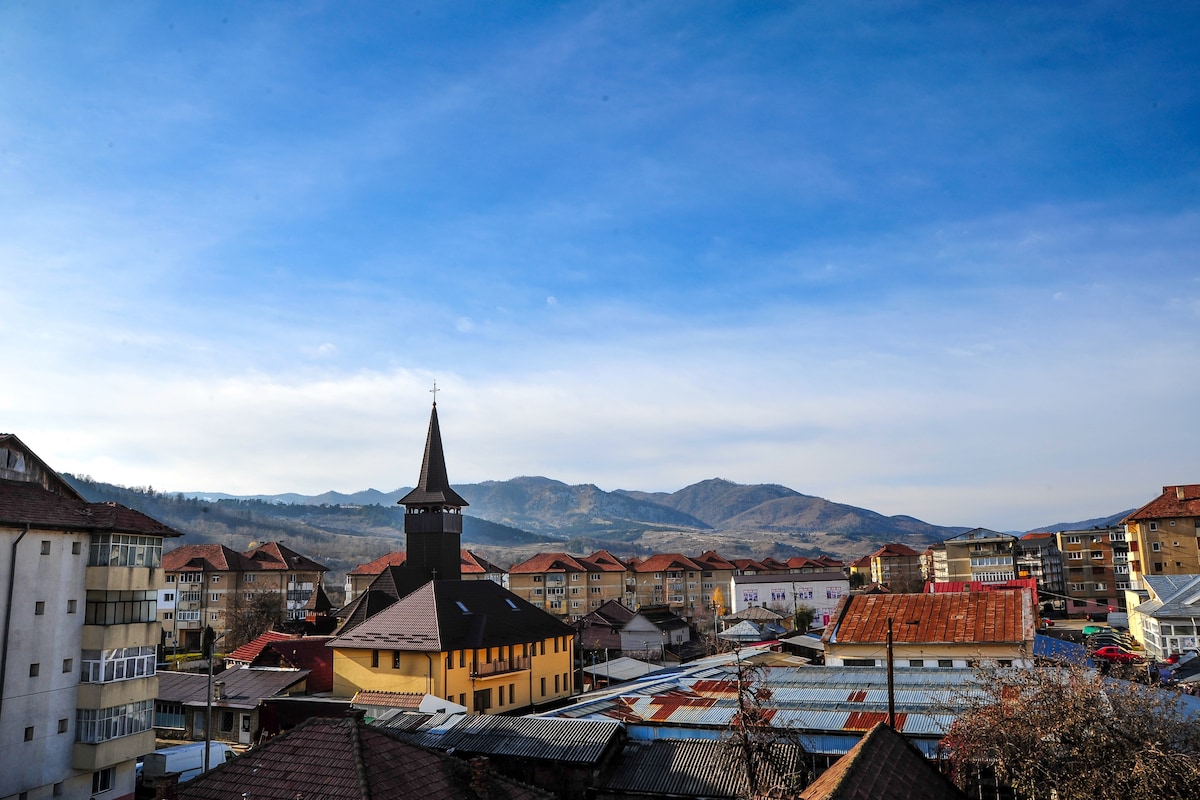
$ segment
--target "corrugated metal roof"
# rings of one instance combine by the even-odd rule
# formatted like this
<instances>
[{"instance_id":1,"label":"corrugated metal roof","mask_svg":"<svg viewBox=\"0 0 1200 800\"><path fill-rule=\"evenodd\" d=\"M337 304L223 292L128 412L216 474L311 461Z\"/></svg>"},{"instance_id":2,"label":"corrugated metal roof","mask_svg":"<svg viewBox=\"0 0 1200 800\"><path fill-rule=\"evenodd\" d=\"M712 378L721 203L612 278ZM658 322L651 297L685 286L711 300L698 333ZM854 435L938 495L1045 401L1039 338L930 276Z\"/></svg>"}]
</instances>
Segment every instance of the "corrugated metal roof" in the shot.
<instances>
[{"instance_id":1,"label":"corrugated metal roof","mask_svg":"<svg viewBox=\"0 0 1200 800\"><path fill-rule=\"evenodd\" d=\"M426 724L414 726L411 720L400 720L399 716L375 721L376 725L388 729L413 744L445 751L452 749L460 753L525 758L577 764L596 764L612 742L621 736L621 725L617 721L605 719L572 719L545 717L505 717L493 715L457 715L435 723L432 717Z\"/></svg>"},{"instance_id":2,"label":"corrugated metal roof","mask_svg":"<svg viewBox=\"0 0 1200 800\"><path fill-rule=\"evenodd\" d=\"M623 750L612 773L597 789L602 793L667 795L672 796L714 798L746 797L749 793L745 769L739 763L735 747L726 741L658 740L646 742L630 742ZM769 787L784 783L788 777L801 771L805 753L800 746L777 742L772 749L773 764L767 764L760 777L760 786Z\"/></svg>"}]
</instances>

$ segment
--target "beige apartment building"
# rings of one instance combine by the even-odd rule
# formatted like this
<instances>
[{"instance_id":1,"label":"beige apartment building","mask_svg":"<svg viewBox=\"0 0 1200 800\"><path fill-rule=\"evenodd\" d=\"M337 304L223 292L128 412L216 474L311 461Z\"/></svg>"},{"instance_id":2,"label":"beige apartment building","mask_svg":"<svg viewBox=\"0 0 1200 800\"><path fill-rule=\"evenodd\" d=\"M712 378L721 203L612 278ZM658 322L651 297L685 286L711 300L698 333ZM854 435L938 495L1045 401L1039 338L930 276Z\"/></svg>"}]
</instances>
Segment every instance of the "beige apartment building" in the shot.
<instances>
[{"instance_id":1,"label":"beige apartment building","mask_svg":"<svg viewBox=\"0 0 1200 800\"><path fill-rule=\"evenodd\" d=\"M164 554L162 560L165 576L165 588L160 592L158 616L167 647L190 651L199 650L203 629L211 626L218 637L228 635L235 616L250 606L257 594L272 592L279 594L281 618L285 621L300 621L306 618L306 606L320 586L327 567L279 543L271 542L240 553L222 545L186 545Z\"/></svg>"},{"instance_id":2,"label":"beige apartment building","mask_svg":"<svg viewBox=\"0 0 1200 800\"><path fill-rule=\"evenodd\" d=\"M886 586L890 591L899 593L920 592L924 583L921 566L921 554L905 545L898 543L890 543L883 546L868 557L870 561L870 582Z\"/></svg>"},{"instance_id":3,"label":"beige apartment building","mask_svg":"<svg viewBox=\"0 0 1200 800\"><path fill-rule=\"evenodd\" d=\"M1018 537L1012 535L981 528L976 528L947 539L931 548L932 554L933 577L934 583L964 583L1001 584L1016 579L1016 553Z\"/></svg>"},{"instance_id":4,"label":"beige apartment building","mask_svg":"<svg viewBox=\"0 0 1200 800\"><path fill-rule=\"evenodd\" d=\"M163 541L181 534L147 516L115 503L89 503L13 434L0 434L0 611L3 621L0 699L0 798L133 798L136 758L154 749L153 708L158 689L156 649L161 634L155 612L157 592L164 584Z\"/></svg>"},{"instance_id":5,"label":"beige apartment building","mask_svg":"<svg viewBox=\"0 0 1200 800\"><path fill-rule=\"evenodd\" d=\"M523 562L510 567L507 574L507 588L519 597L561 619L578 619L611 600L626 602L626 565L607 551L600 550L587 557L577 557L561 552L537 554Z\"/></svg>"},{"instance_id":6,"label":"beige apartment building","mask_svg":"<svg viewBox=\"0 0 1200 800\"><path fill-rule=\"evenodd\" d=\"M1161 495L1121 520L1128 538L1131 589L1145 589L1141 576L1182 575L1200 574L1200 484L1164 486Z\"/></svg>"},{"instance_id":7,"label":"beige apartment building","mask_svg":"<svg viewBox=\"0 0 1200 800\"><path fill-rule=\"evenodd\" d=\"M1105 613L1109 610L1125 610L1125 590L1130 588L1129 548L1124 527L1115 527L1060 531L1056 537L1063 564L1068 614Z\"/></svg>"}]
</instances>

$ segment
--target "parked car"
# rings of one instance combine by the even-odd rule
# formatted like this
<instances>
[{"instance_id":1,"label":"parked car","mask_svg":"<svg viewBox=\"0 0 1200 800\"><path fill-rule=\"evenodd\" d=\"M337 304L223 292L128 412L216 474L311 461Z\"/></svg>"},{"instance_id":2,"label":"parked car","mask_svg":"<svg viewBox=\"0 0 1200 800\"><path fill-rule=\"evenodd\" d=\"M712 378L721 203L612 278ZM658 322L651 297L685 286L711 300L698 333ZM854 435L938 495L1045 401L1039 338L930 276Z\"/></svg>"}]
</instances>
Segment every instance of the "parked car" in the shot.
<instances>
[{"instance_id":1,"label":"parked car","mask_svg":"<svg viewBox=\"0 0 1200 800\"><path fill-rule=\"evenodd\" d=\"M1107 645L1097 649L1092 653L1092 657L1102 659L1110 662L1121 663L1141 663L1146 659L1140 654L1127 650L1115 645Z\"/></svg>"},{"instance_id":2,"label":"parked car","mask_svg":"<svg viewBox=\"0 0 1200 800\"><path fill-rule=\"evenodd\" d=\"M202 773L204 769L205 742L196 742L160 749L145 755L137 766L136 782L150 784L157 778L169 773L179 773L179 781L183 782ZM231 747L223 742L209 742L209 767L214 767L236 756Z\"/></svg>"},{"instance_id":3,"label":"parked car","mask_svg":"<svg viewBox=\"0 0 1200 800\"><path fill-rule=\"evenodd\" d=\"M1041 627L1053 627L1055 623L1052 619L1046 618L1041 618Z\"/></svg>"},{"instance_id":4,"label":"parked car","mask_svg":"<svg viewBox=\"0 0 1200 800\"><path fill-rule=\"evenodd\" d=\"M1082 633L1086 636L1088 636L1099 633L1107 629L1107 626L1095 625L1087 625L1082 629Z\"/></svg>"}]
</instances>

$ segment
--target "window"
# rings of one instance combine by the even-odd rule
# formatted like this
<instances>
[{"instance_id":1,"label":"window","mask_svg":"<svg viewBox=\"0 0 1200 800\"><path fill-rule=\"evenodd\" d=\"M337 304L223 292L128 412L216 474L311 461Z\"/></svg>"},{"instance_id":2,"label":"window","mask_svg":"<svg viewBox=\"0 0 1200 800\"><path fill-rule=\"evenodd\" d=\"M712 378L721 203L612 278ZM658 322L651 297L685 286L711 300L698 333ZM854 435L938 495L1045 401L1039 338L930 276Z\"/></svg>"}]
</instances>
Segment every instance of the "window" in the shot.
<instances>
[{"instance_id":1,"label":"window","mask_svg":"<svg viewBox=\"0 0 1200 800\"><path fill-rule=\"evenodd\" d=\"M81 683L105 683L156 675L156 649L153 645L102 650L83 650L81 656Z\"/></svg>"},{"instance_id":2,"label":"window","mask_svg":"<svg viewBox=\"0 0 1200 800\"><path fill-rule=\"evenodd\" d=\"M81 554L82 547L81 546L81 542L75 540L72 544L72 554L77 555Z\"/></svg>"},{"instance_id":3,"label":"window","mask_svg":"<svg viewBox=\"0 0 1200 800\"><path fill-rule=\"evenodd\" d=\"M174 619L174 613L167 611L169 612L164 612L163 617L164 621L170 621Z\"/></svg>"},{"instance_id":4,"label":"window","mask_svg":"<svg viewBox=\"0 0 1200 800\"><path fill-rule=\"evenodd\" d=\"M560 677L557 673L554 677L554 689L555 693L560 692Z\"/></svg>"},{"instance_id":5,"label":"window","mask_svg":"<svg viewBox=\"0 0 1200 800\"><path fill-rule=\"evenodd\" d=\"M112 789L115 767L110 767L105 769L97 771L93 773L92 788L92 793L94 794L108 791Z\"/></svg>"},{"instance_id":6,"label":"window","mask_svg":"<svg viewBox=\"0 0 1200 800\"><path fill-rule=\"evenodd\" d=\"M200 611L178 611L178 620L182 622L200 622Z\"/></svg>"},{"instance_id":7,"label":"window","mask_svg":"<svg viewBox=\"0 0 1200 800\"><path fill-rule=\"evenodd\" d=\"M62 734L67 732L68 728L68 718L59 718L57 726L58 733Z\"/></svg>"},{"instance_id":8,"label":"window","mask_svg":"<svg viewBox=\"0 0 1200 800\"><path fill-rule=\"evenodd\" d=\"M157 622L157 591L87 591L86 602L85 624L94 625L119 625L143 622Z\"/></svg>"},{"instance_id":9,"label":"window","mask_svg":"<svg viewBox=\"0 0 1200 800\"><path fill-rule=\"evenodd\" d=\"M379 664L379 650L375 649L376 650L372 650L371 661L371 668L378 668Z\"/></svg>"},{"instance_id":10,"label":"window","mask_svg":"<svg viewBox=\"0 0 1200 800\"><path fill-rule=\"evenodd\" d=\"M212 575L211 578L211 583L215 584L220 582L222 576L218 575Z\"/></svg>"},{"instance_id":11,"label":"window","mask_svg":"<svg viewBox=\"0 0 1200 800\"><path fill-rule=\"evenodd\" d=\"M849 667L874 667L875 663L874 659L852 658L847 658L843 660L843 665Z\"/></svg>"},{"instance_id":12,"label":"window","mask_svg":"<svg viewBox=\"0 0 1200 800\"><path fill-rule=\"evenodd\" d=\"M77 711L76 734L76 742L94 744L146 731L152 729L154 700L144 700L102 709L81 709Z\"/></svg>"},{"instance_id":13,"label":"window","mask_svg":"<svg viewBox=\"0 0 1200 800\"><path fill-rule=\"evenodd\" d=\"M656 581L657 580L661 579L662 575L661 573L654 573L653 577Z\"/></svg>"},{"instance_id":14,"label":"window","mask_svg":"<svg viewBox=\"0 0 1200 800\"><path fill-rule=\"evenodd\" d=\"M1098 582L1094 584L1094 590L1099 592L1106 591L1106 583Z\"/></svg>"},{"instance_id":15,"label":"window","mask_svg":"<svg viewBox=\"0 0 1200 800\"><path fill-rule=\"evenodd\" d=\"M176 578L175 574L167 574L165 577L165 583L175 583Z\"/></svg>"},{"instance_id":16,"label":"window","mask_svg":"<svg viewBox=\"0 0 1200 800\"><path fill-rule=\"evenodd\" d=\"M88 566L131 567L160 567L162 554L162 537L157 537L116 534L96 534L91 537Z\"/></svg>"},{"instance_id":17,"label":"window","mask_svg":"<svg viewBox=\"0 0 1200 800\"><path fill-rule=\"evenodd\" d=\"M1094 560L1099 560L1103 559L1104 555L1103 551L1091 551L1091 558Z\"/></svg>"},{"instance_id":18,"label":"window","mask_svg":"<svg viewBox=\"0 0 1200 800\"><path fill-rule=\"evenodd\" d=\"M546 678L541 676L540 681L540 692L543 697L546 695Z\"/></svg>"},{"instance_id":19,"label":"window","mask_svg":"<svg viewBox=\"0 0 1200 800\"><path fill-rule=\"evenodd\" d=\"M72 614L76 613L77 609L77 599L69 599L67 603L67 613Z\"/></svg>"},{"instance_id":20,"label":"window","mask_svg":"<svg viewBox=\"0 0 1200 800\"><path fill-rule=\"evenodd\" d=\"M202 573L198 572L190 572L188 573L181 573L179 576L179 583L198 583L202 582Z\"/></svg>"},{"instance_id":21,"label":"window","mask_svg":"<svg viewBox=\"0 0 1200 800\"><path fill-rule=\"evenodd\" d=\"M1068 560L1082 560L1083 556L1082 551L1071 551L1067 553Z\"/></svg>"},{"instance_id":22,"label":"window","mask_svg":"<svg viewBox=\"0 0 1200 800\"><path fill-rule=\"evenodd\" d=\"M393 651L392 658L392 669L400 669L401 663L401 651Z\"/></svg>"},{"instance_id":23,"label":"window","mask_svg":"<svg viewBox=\"0 0 1200 800\"><path fill-rule=\"evenodd\" d=\"M35 731L34 726L29 726L24 729L24 741L32 741L34 737Z\"/></svg>"},{"instance_id":24,"label":"window","mask_svg":"<svg viewBox=\"0 0 1200 800\"><path fill-rule=\"evenodd\" d=\"M938 659L938 668L953 668L954 664L952 659Z\"/></svg>"},{"instance_id":25,"label":"window","mask_svg":"<svg viewBox=\"0 0 1200 800\"><path fill-rule=\"evenodd\" d=\"M174 602L174 598L175 596L173 592L164 592L162 597L164 603Z\"/></svg>"},{"instance_id":26,"label":"window","mask_svg":"<svg viewBox=\"0 0 1200 800\"><path fill-rule=\"evenodd\" d=\"M543 593L543 589L539 587L534 589L534 595L537 596L541 596Z\"/></svg>"},{"instance_id":27,"label":"window","mask_svg":"<svg viewBox=\"0 0 1200 800\"><path fill-rule=\"evenodd\" d=\"M29 677L37 677L40 672L40 663L30 663L29 670Z\"/></svg>"},{"instance_id":28,"label":"window","mask_svg":"<svg viewBox=\"0 0 1200 800\"><path fill-rule=\"evenodd\" d=\"M592 581L600 581L602 577L600 573L590 573L588 578Z\"/></svg>"},{"instance_id":29,"label":"window","mask_svg":"<svg viewBox=\"0 0 1200 800\"><path fill-rule=\"evenodd\" d=\"M45 611L45 601L35 601L35 615L44 615Z\"/></svg>"},{"instance_id":30,"label":"window","mask_svg":"<svg viewBox=\"0 0 1200 800\"><path fill-rule=\"evenodd\" d=\"M246 574L243 579L245 583L251 583L255 582L256 575L252 573L250 574Z\"/></svg>"},{"instance_id":31,"label":"window","mask_svg":"<svg viewBox=\"0 0 1200 800\"><path fill-rule=\"evenodd\" d=\"M219 614L216 612L211 612L210 615L210 621L218 621L219 619Z\"/></svg>"},{"instance_id":32,"label":"window","mask_svg":"<svg viewBox=\"0 0 1200 800\"><path fill-rule=\"evenodd\" d=\"M1158 522L1148 522L1148 531L1158 531Z\"/></svg>"},{"instance_id":33,"label":"window","mask_svg":"<svg viewBox=\"0 0 1200 800\"><path fill-rule=\"evenodd\" d=\"M1071 544L1079 544L1081 540L1079 536L1076 535L1066 536L1066 543Z\"/></svg>"},{"instance_id":34,"label":"window","mask_svg":"<svg viewBox=\"0 0 1200 800\"><path fill-rule=\"evenodd\" d=\"M908 663L910 667L924 667L924 659L910 659Z\"/></svg>"},{"instance_id":35,"label":"window","mask_svg":"<svg viewBox=\"0 0 1200 800\"><path fill-rule=\"evenodd\" d=\"M40 548L41 555L49 555L51 551L51 542L48 540L42 540L41 543L41 550Z\"/></svg>"},{"instance_id":36,"label":"window","mask_svg":"<svg viewBox=\"0 0 1200 800\"><path fill-rule=\"evenodd\" d=\"M1001 667L1012 667L1014 662L1010 659L999 659L997 664Z\"/></svg>"},{"instance_id":37,"label":"window","mask_svg":"<svg viewBox=\"0 0 1200 800\"><path fill-rule=\"evenodd\" d=\"M73 671L73 658L64 658L62 664L62 673L69 673Z\"/></svg>"},{"instance_id":38,"label":"window","mask_svg":"<svg viewBox=\"0 0 1200 800\"><path fill-rule=\"evenodd\" d=\"M579 573L572 573L571 576L571 580L574 581L578 581L579 577ZM502 701L501 704L503 704Z\"/></svg>"},{"instance_id":39,"label":"window","mask_svg":"<svg viewBox=\"0 0 1200 800\"><path fill-rule=\"evenodd\" d=\"M541 575L536 575L532 577L533 582L538 583L542 582L543 578Z\"/></svg>"}]
</instances>

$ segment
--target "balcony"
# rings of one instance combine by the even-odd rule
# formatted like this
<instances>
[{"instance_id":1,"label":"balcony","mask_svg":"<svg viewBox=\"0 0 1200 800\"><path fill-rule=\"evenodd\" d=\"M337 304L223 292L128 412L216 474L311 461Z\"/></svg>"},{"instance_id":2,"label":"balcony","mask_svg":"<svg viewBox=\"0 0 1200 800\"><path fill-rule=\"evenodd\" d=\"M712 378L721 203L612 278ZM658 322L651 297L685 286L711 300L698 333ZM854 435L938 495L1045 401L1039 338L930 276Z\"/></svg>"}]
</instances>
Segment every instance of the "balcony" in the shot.
<instances>
[{"instance_id":1,"label":"balcony","mask_svg":"<svg viewBox=\"0 0 1200 800\"><path fill-rule=\"evenodd\" d=\"M153 751L156 745L155 732L152 728L145 731L96 744L75 742L73 746L72 759L72 767L77 770L93 771L113 766L125 761L130 761L146 753Z\"/></svg>"},{"instance_id":2,"label":"balcony","mask_svg":"<svg viewBox=\"0 0 1200 800\"><path fill-rule=\"evenodd\" d=\"M499 659L474 663L470 673L472 677L487 677L528 670L530 666L530 659L527 655L508 659Z\"/></svg>"}]
</instances>

